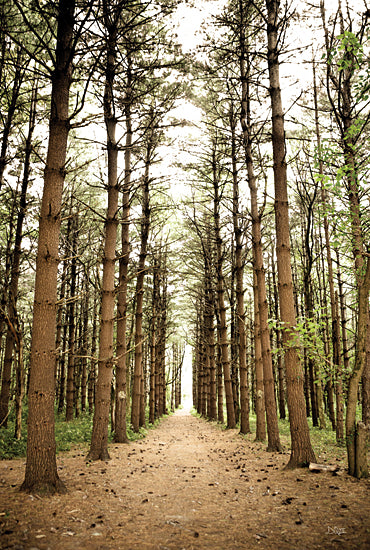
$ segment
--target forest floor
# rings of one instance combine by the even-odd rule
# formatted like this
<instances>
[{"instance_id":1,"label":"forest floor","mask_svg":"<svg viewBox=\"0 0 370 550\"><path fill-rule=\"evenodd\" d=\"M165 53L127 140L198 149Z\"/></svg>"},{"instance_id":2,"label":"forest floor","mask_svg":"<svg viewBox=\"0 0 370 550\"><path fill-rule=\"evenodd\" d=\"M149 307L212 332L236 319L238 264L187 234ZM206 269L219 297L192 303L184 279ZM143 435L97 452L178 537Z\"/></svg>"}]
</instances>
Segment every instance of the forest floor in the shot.
<instances>
[{"instance_id":1,"label":"forest floor","mask_svg":"<svg viewBox=\"0 0 370 550\"><path fill-rule=\"evenodd\" d=\"M79 448L58 456L59 475L69 488L66 495L42 498L18 492L24 473L24 460L5 460L0 462L0 548L18 550L57 550L202 549L223 550L232 549L304 550L313 549L370 549L370 484L368 480L354 480L341 469L336 476L328 472L316 473L303 469L288 471L283 469L289 453L267 453L265 444L253 442L253 436L241 437L236 430L222 430L220 426L190 415L188 411L181 410L166 418L143 439L127 445L112 444L110 448L111 458L109 462L85 463L86 449Z\"/></svg>"}]
</instances>

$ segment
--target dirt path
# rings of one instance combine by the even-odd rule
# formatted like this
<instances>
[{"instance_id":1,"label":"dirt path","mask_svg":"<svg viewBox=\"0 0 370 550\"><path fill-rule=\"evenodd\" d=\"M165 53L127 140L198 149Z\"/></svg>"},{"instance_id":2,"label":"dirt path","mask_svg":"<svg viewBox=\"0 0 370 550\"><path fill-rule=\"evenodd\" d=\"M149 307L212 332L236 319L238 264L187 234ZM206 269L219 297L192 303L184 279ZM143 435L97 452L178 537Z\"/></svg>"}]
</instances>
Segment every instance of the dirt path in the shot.
<instances>
[{"instance_id":1,"label":"dirt path","mask_svg":"<svg viewBox=\"0 0 370 550\"><path fill-rule=\"evenodd\" d=\"M287 471L281 470L287 459L286 454L266 453L264 445L240 438L236 430L222 431L218 426L193 417L185 411L178 411L174 416L164 419L157 429L150 431L145 439L128 445L112 445L110 449L112 460L106 463L85 464L85 452L65 453L58 458L61 478L67 483L68 495L42 499L17 492L24 475L24 461L0 461L0 548L38 550L179 549L295 549L370 549L370 517L369 482L354 480L345 474L335 477L328 473L315 474L305 470Z\"/></svg>"}]
</instances>

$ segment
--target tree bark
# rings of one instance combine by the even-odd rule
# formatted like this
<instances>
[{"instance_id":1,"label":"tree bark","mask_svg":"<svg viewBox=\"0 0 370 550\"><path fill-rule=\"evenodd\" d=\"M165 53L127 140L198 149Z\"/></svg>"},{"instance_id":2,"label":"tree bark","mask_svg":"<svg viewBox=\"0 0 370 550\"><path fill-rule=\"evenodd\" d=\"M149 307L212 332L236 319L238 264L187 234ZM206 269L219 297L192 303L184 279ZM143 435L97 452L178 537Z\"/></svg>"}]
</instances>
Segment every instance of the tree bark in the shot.
<instances>
[{"instance_id":1,"label":"tree bark","mask_svg":"<svg viewBox=\"0 0 370 550\"><path fill-rule=\"evenodd\" d=\"M305 410L302 367L294 342L296 321L294 303L290 248L289 221L287 184L287 171L285 142L284 119L281 96L279 70L278 34L279 0L266 0L267 16L268 64L272 113L272 135L275 195L275 218L276 230L278 279L281 320L283 324L283 340L287 389L287 398L289 414L291 439L291 455L287 467L292 468L302 466L308 466L309 462L317 462L311 444L309 430Z\"/></svg>"},{"instance_id":2,"label":"tree bark","mask_svg":"<svg viewBox=\"0 0 370 550\"><path fill-rule=\"evenodd\" d=\"M29 181L33 134L35 126L37 95L37 86L35 86L32 91L29 120L29 126L28 133L25 144L25 153L23 177L22 182L19 200L19 208L16 225L14 246L12 262L10 273L10 279L7 303L7 322L8 326L6 336L3 369L1 375L2 383L0 397L0 426L7 427L7 422L10 393L12 365L14 351L18 348L18 355L22 339L18 320L17 303L20 269L20 265L22 254L23 224L26 212L27 202L27 190ZM17 361L19 370L23 368L22 359Z\"/></svg>"},{"instance_id":3,"label":"tree bark","mask_svg":"<svg viewBox=\"0 0 370 550\"><path fill-rule=\"evenodd\" d=\"M25 478L21 488L25 491L56 492L65 492L65 487L57 474L54 411L56 349L55 345L57 288L58 254L61 214L62 195L65 173L66 152L69 128L69 92L72 80L73 38L75 0L60 0L58 10L58 23L55 64L52 76L51 107L48 148L44 177L44 185L39 224L39 232L36 265L36 271L28 401L28 427L27 456Z\"/></svg>"},{"instance_id":4,"label":"tree bark","mask_svg":"<svg viewBox=\"0 0 370 550\"><path fill-rule=\"evenodd\" d=\"M280 419L286 419L285 402L285 383L284 368L281 354L279 353L277 357L278 381L279 381L278 392L279 413ZM271 261L273 285L274 303L274 311L275 319L279 321L279 303L278 288L276 282L276 273L274 255L274 251L271 256ZM275 329L277 350L282 350L282 339L280 327L277 325Z\"/></svg>"},{"instance_id":5,"label":"tree bark","mask_svg":"<svg viewBox=\"0 0 370 550\"><path fill-rule=\"evenodd\" d=\"M321 201L324 213L323 218L326 254L328 273L332 322L332 333L333 361L335 372L337 378L336 391L337 405L336 414L337 418L336 423L336 432L337 442L342 441L344 437L343 420L343 396L341 391L342 383L342 359L340 347L340 336L339 319L337 313L337 309L335 297L333 269L330 241L329 222L327 214L327 194L322 182L321 189ZM316 131L317 147L320 153L321 147L321 137L319 125L319 116L317 95L316 74L315 62L313 64L314 103L315 113L315 125ZM319 174L323 176L323 161L319 152Z\"/></svg>"},{"instance_id":6,"label":"tree bark","mask_svg":"<svg viewBox=\"0 0 370 550\"><path fill-rule=\"evenodd\" d=\"M90 449L86 460L109 460L108 443L108 431L111 397L111 385L113 373L113 355L115 292L115 274L116 246L118 219L118 203L119 189L117 177L118 146L116 140L116 123L114 93L113 87L115 76L117 56L117 23L119 15L118 9L114 10L114 18L110 17L108 2L104 0L103 5L104 24L107 34L107 43L104 98L104 114L107 136L108 168L108 201L105 230L102 289L101 316L99 340L98 374L92 435Z\"/></svg>"},{"instance_id":7,"label":"tree bark","mask_svg":"<svg viewBox=\"0 0 370 550\"><path fill-rule=\"evenodd\" d=\"M362 465L360 469L356 467L356 455L360 450L358 445L356 454L356 412L358 387L366 362L367 330L367 323L369 311L370 271L370 258L368 256L362 281L358 289L358 321L355 362L349 381L347 403L347 410L345 426L346 426L346 435L348 466L348 471L350 475L354 476L361 472L365 472L366 468Z\"/></svg>"},{"instance_id":8,"label":"tree bark","mask_svg":"<svg viewBox=\"0 0 370 550\"><path fill-rule=\"evenodd\" d=\"M252 235L253 257L253 268L256 275L259 324L263 371L264 396L268 438L268 451L280 451L282 447L280 442L276 407L269 327L268 326L268 307L262 245L261 226L261 214L258 209L257 188L252 157L249 85L249 69L245 65L245 58L248 58L245 42L242 36L241 41L243 54L240 60L240 71L242 80L241 119L245 156L251 200Z\"/></svg>"},{"instance_id":9,"label":"tree bark","mask_svg":"<svg viewBox=\"0 0 370 550\"><path fill-rule=\"evenodd\" d=\"M156 385L157 381L156 372L156 361L158 329L158 313L157 306L159 294L159 276L158 271L160 267L155 258L153 269L153 278L152 301L152 314L150 330L150 336L151 340L150 345L150 381L149 404L149 423L154 424L156 416Z\"/></svg>"},{"instance_id":10,"label":"tree bark","mask_svg":"<svg viewBox=\"0 0 370 550\"><path fill-rule=\"evenodd\" d=\"M246 338L244 296L244 285L243 281L244 269L241 218L239 207L239 188L236 153L236 119L232 110L229 117L231 132L232 162L233 188L233 223L235 246L236 309L236 318L238 337L238 353L240 384L240 433L245 434L250 433L249 412L249 396L248 379L246 355Z\"/></svg>"},{"instance_id":11,"label":"tree bark","mask_svg":"<svg viewBox=\"0 0 370 550\"><path fill-rule=\"evenodd\" d=\"M127 300L128 270L130 251L130 240L129 236L130 228L130 211L131 177L132 130L131 109L131 97L130 97L132 82L131 67L131 59L128 55L127 84L127 90L125 100L125 114L126 134L125 151L124 155L125 159L125 166L122 205L121 230L121 255L119 261L119 281L117 301L117 353L116 376L116 399L115 426L114 441L120 443L125 443L128 441L126 424L127 400L127 341L126 337L127 317Z\"/></svg>"},{"instance_id":12,"label":"tree bark","mask_svg":"<svg viewBox=\"0 0 370 550\"><path fill-rule=\"evenodd\" d=\"M220 344L221 358L224 380L226 402L227 420L227 428L235 428L236 422L232 386L228 345L227 336L226 310L224 294L223 261L222 241L220 225L220 207L219 184L217 175L216 156L215 151L213 151L212 161L212 165L214 196L214 227L216 243L217 257L217 298L220 323Z\"/></svg>"},{"instance_id":13,"label":"tree bark","mask_svg":"<svg viewBox=\"0 0 370 550\"><path fill-rule=\"evenodd\" d=\"M140 425L140 399L142 391L143 369L143 330L142 328L143 314L144 282L145 276L145 265L147 253L147 247L149 235L150 217L149 194L150 171L152 148L152 144L149 139L147 146L145 165L145 171L142 182L142 211L141 234L141 242L137 274L136 293L135 332L135 351L134 376L132 394L132 400L131 421L134 432L138 432Z\"/></svg>"},{"instance_id":14,"label":"tree bark","mask_svg":"<svg viewBox=\"0 0 370 550\"><path fill-rule=\"evenodd\" d=\"M73 420L76 389L75 384L75 375L76 361L75 356L76 334L76 317L75 313L76 307L77 266L77 214L72 214L72 205L71 208L71 230L70 234L71 240L71 257L72 255L70 274L70 292L68 310L68 353L67 374L66 397L66 416L65 420L69 422Z\"/></svg>"},{"instance_id":15,"label":"tree bark","mask_svg":"<svg viewBox=\"0 0 370 550\"><path fill-rule=\"evenodd\" d=\"M258 309L259 305L256 273L254 270L253 275L254 286L253 284L254 302L254 347L255 351L254 355L255 375L255 402L256 424L256 441L266 441L266 428L265 405L264 387L263 378L263 371L262 350L261 341L260 318Z\"/></svg>"}]
</instances>

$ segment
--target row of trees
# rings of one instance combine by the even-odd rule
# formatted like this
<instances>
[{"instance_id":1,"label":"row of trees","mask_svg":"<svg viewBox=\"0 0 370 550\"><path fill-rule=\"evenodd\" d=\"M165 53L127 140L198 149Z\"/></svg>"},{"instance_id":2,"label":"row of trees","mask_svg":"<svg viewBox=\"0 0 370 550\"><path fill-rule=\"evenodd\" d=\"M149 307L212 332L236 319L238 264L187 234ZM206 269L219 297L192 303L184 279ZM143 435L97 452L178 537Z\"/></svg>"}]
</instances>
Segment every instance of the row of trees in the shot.
<instances>
[{"instance_id":1,"label":"row of trees","mask_svg":"<svg viewBox=\"0 0 370 550\"><path fill-rule=\"evenodd\" d=\"M267 432L269 450L281 450L277 419L288 412L292 439L291 467L305 465L316 458L310 442L307 418L324 428L327 415L340 442L346 438L350 473L359 477L367 472L356 450L356 410L360 378L363 422L369 424L369 287L367 177L366 154L369 87L367 25L368 16L349 9L326 13L323 0L317 8L318 20L307 14L308 6L293 12L276 1L231 0L215 21L203 50L184 56L169 31L176 1L62 1L46 3L13 0L1 6L1 98L3 125L0 156L2 277L0 326L2 369L0 424L6 425L11 397L15 395L16 435L20 437L22 401L26 392L28 409L28 445L24 490L64 491L55 466L54 407L69 421L86 409L94 415L89 459L108 459L108 425L110 416L116 442L127 442L126 416L136 432L145 424L147 409L150 422L181 401L181 367L184 355L184 326L193 349L193 401L201 415L223 422L225 401L227 426L248 433L251 405L257 416L257 439L264 440ZM171 114L184 97L203 112L201 143L187 144L189 160L170 175L159 154L174 150L173 127L185 125ZM282 60L311 66L309 92L293 95L288 117L281 96ZM295 41L297 19L320 26L323 45L307 59L307 49L290 49L288 37ZM169 189L182 176L189 189L182 203Z\"/></svg>"},{"instance_id":2,"label":"row of trees","mask_svg":"<svg viewBox=\"0 0 370 550\"><path fill-rule=\"evenodd\" d=\"M2 100L9 124L9 133L3 132L4 196L11 196L13 210L7 214L3 243L5 255L2 295L2 321L6 339L2 372L1 407L1 425L6 425L13 380L12 360L15 356L17 417L20 421L25 369L28 411L27 467L23 489L64 491L63 483L58 478L55 459L54 403L69 422L87 407L94 414L92 438L89 456L92 460L108 458L108 421L111 414L115 441L127 442L126 413L130 412L132 428L137 432L146 422L145 410L149 393L150 423L180 402L183 347L175 336L168 344L173 329L170 302L167 234L160 213L164 205L165 182L152 173L164 138L165 116L182 92L182 86L166 79L169 71L182 71L182 66L165 25L173 6L168 2L79 2L62 0L48 4L12 2L2 7L3 81L5 85ZM25 282L35 286L31 344L29 338L31 325L21 321L26 306L11 281L20 275L18 251L21 256ZM17 186L23 172L23 180L35 179L34 193L42 171L44 180L38 229L29 207L32 195L25 184L20 192ZM29 105L29 155L28 164L22 136ZM13 73L20 70L19 86L9 89ZM49 122L48 141L42 139L47 118ZM19 227L11 231L18 209ZM36 261L35 282L27 263L32 267ZM22 227L24 220L30 225L29 235ZM21 167L18 175L14 167L18 162Z\"/></svg>"},{"instance_id":3,"label":"row of trees","mask_svg":"<svg viewBox=\"0 0 370 550\"><path fill-rule=\"evenodd\" d=\"M285 418L285 404L287 400L292 440L292 452L288 466L300 466L314 460L306 416L312 416L313 425L324 428L328 417L339 442L346 440L350 473L359 477L367 475L365 434L369 421L369 297L370 269L368 253L369 218L366 156L368 137L368 72L363 66L368 54L367 28L368 12L361 14L340 8L328 15L323 1L317 8L318 22L311 18L321 33L323 45L306 60L299 49L297 55L283 41L283 36L295 35L291 18L298 18L298 12L279 11L279 3L229 2L225 12L215 20L221 32L216 41L210 39L207 62L202 66L207 91L200 103L205 113L206 139L192 170L195 191L186 216L199 252L196 267L202 281L192 288L197 300L195 319L194 401L199 412L209 418L223 420L222 400L226 397L227 425L234 428L239 417L241 433L249 432L249 390L257 417L257 439L265 440L267 424L268 450L280 450L276 402L281 418ZM279 70L282 55L292 62L306 61L311 68L310 91L301 94L289 119L285 121L281 96ZM253 291L253 310L244 304L246 276ZM362 422L356 427L356 410L361 377ZM287 178L293 206L289 222ZM225 295L230 305L229 319L225 314ZM245 180L249 188L249 204L245 192ZM245 364L246 347L251 367ZM303 7L300 17L308 16ZM275 231L270 231L275 219Z\"/></svg>"}]
</instances>

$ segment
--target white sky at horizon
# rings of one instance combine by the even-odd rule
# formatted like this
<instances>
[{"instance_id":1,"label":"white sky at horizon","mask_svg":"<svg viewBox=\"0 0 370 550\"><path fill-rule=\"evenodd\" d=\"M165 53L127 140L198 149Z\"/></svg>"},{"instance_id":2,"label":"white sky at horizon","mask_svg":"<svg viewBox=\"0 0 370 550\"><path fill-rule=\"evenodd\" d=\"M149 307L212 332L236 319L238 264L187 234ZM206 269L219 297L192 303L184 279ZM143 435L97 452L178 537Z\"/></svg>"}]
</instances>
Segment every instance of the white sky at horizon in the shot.
<instances>
[{"instance_id":1,"label":"white sky at horizon","mask_svg":"<svg viewBox=\"0 0 370 550\"><path fill-rule=\"evenodd\" d=\"M196 0L192 3L186 2L182 2L178 7L172 19L175 24L179 42L182 44L184 53L186 53L195 48L202 43L203 39L201 28L203 23L213 15L214 15L221 11L222 7L226 4L226 0Z\"/></svg>"}]
</instances>

